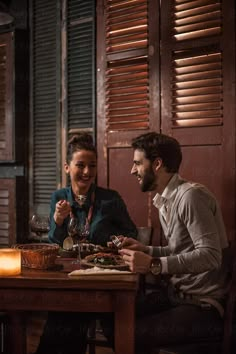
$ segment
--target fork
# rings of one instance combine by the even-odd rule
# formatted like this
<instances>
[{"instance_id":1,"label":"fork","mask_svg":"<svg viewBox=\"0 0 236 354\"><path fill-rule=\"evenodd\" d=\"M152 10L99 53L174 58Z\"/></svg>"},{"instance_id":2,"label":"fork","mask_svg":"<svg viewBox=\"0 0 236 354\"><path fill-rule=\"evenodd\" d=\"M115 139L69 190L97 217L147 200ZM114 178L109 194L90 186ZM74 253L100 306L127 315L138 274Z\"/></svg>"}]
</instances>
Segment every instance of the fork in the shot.
<instances>
[{"instance_id":1,"label":"fork","mask_svg":"<svg viewBox=\"0 0 236 354\"><path fill-rule=\"evenodd\" d=\"M112 243L119 249L123 248L122 247L122 243L116 235L112 235L111 238Z\"/></svg>"}]
</instances>

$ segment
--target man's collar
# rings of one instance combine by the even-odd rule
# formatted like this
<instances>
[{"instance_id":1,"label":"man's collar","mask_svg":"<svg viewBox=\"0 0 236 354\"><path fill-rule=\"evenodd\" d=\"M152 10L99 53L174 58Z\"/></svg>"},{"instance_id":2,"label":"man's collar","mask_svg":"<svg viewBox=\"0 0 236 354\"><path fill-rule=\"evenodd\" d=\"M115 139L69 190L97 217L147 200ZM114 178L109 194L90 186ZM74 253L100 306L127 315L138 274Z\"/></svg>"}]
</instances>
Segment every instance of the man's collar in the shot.
<instances>
[{"instance_id":1,"label":"man's collar","mask_svg":"<svg viewBox=\"0 0 236 354\"><path fill-rule=\"evenodd\" d=\"M166 203L167 199L163 197L158 193L154 196L153 201L153 205L157 208L159 209Z\"/></svg>"},{"instance_id":2,"label":"man's collar","mask_svg":"<svg viewBox=\"0 0 236 354\"><path fill-rule=\"evenodd\" d=\"M176 188L179 184L180 180L180 176L176 173L175 173L170 180L161 195L158 193L154 196L153 201L154 206L159 209L164 205L165 205L168 200L173 196L176 191Z\"/></svg>"}]
</instances>

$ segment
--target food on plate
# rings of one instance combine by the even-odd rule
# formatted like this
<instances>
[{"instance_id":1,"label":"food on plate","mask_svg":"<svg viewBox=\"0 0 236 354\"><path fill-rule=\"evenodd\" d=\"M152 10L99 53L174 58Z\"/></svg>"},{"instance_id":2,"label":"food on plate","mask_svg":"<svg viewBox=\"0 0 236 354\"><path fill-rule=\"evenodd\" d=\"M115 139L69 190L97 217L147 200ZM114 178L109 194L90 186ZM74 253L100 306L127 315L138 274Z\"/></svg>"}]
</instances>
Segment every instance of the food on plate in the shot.
<instances>
[{"instance_id":1,"label":"food on plate","mask_svg":"<svg viewBox=\"0 0 236 354\"><path fill-rule=\"evenodd\" d=\"M83 259L87 262L92 263L95 265L112 266L116 266L124 263L121 256L118 255L113 253L108 253L100 252L90 255L87 256Z\"/></svg>"}]
</instances>

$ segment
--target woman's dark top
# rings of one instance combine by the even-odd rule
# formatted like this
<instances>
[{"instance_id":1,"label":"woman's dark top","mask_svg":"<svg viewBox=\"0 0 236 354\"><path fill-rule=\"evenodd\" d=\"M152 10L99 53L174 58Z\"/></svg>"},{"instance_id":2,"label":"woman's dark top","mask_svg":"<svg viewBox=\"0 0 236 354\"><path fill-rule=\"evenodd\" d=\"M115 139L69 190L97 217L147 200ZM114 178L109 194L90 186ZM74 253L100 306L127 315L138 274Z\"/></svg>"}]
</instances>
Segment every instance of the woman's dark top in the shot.
<instances>
[{"instance_id":1,"label":"woman's dark top","mask_svg":"<svg viewBox=\"0 0 236 354\"><path fill-rule=\"evenodd\" d=\"M95 196L92 218L90 225L90 233L88 239L89 242L106 246L107 242L110 241L110 236L114 234L118 235L122 235L135 238L137 237L137 229L130 217L125 204L119 193L113 190L92 185L87 195L87 199L82 207L75 201L71 187L64 188L56 191L52 194L50 209L50 221L49 242L57 243L62 246L64 239L68 236L67 227L69 219L69 215L60 227L55 223L53 215L54 215L56 203L60 200L65 200L69 201L74 215L76 217L83 222L87 216L91 203L91 197L94 190Z\"/></svg>"}]
</instances>

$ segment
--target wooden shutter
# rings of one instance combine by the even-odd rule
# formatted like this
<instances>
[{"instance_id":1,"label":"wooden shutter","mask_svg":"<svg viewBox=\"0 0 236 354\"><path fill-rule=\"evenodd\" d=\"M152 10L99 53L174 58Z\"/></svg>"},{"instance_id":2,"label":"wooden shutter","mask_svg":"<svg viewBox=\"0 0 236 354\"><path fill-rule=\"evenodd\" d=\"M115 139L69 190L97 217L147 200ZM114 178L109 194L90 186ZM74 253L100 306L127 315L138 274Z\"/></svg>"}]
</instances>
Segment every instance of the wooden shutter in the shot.
<instances>
[{"instance_id":1,"label":"wooden shutter","mask_svg":"<svg viewBox=\"0 0 236 354\"><path fill-rule=\"evenodd\" d=\"M157 93L159 92L158 78L159 72L159 62L158 58L159 50L158 34L159 2L155 0L137 0L133 1L117 0L98 0L97 30L97 91L98 139L112 145L117 144L127 146L127 139L149 129L158 129L159 121L159 102ZM104 151L103 146L100 151ZM155 122L153 118L155 114Z\"/></svg>"},{"instance_id":2,"label":"wooden shutter","mask_svg":"<svg viewBox=\"0 0 236 354\"><path fill-rule=\"evenodd\" d=\"M106 115L106 123L108 131L121 130L131 130L141 128L147 128L149 125L149 84L148 79L149 75L148 60L148 4L146 0L132 1L126 1L108 0L105 5L106 17L106 40L105 44L106 48L106 60L107 62L105 75Z\"/></svg>"},{"instance_id":3,"label":"wooden shutter","mask_svg":"<svg viewBox=\"0 0 236 354\"><path fill-rule=\"evenodd\" d=\"M95 125L95 60L96 56L95 47L95 0L80 1L74 0L68 0L67 7L67 78L68 82L67 86L68 108L67 107L68 115L68 134L73 134L82 129L89 130L87 129L93 130Z\"/></svg>"},{"instance_id":4,"label":"wooden shutter","mask_svg":"<svg viewBox=\"0 0 236 354\"><path fill-rule=\"evenodd\" d=\"M163 4L163 17L167 18L165 12L168 6L171 15L171 21L165 21L162 29L163 37L163 67L169 66L170 72L170 90L171 120L165 119L162 126L163 129L170 129L186 127L213 126L221 125L223 118L223 65L222 48L220 44L220 38L223 26L222 19L222 5L221 1L205 0L188 2L181 0L173 1L168 5L168 1ZM166 82L166 76L164 72L163 79L163 88L167 87Z\"/></svg>"},{"instance_id":5,"label":"wooden shutter","mask_svg":"<svg viewBox=\"0 0 236 354\"><path fill-rule=\"evenodd\" d=\"M184 156L181 173L190 178L205 184L215 193L222 207L229 237L233 239L235 230L235 203L234 199L229 203L228 190L234 195L235 187L235 99L234 83L235 77L235 2L222 0L197 0L193 1L177 0L164 0L162 4L162 25L161 29L162 45L161 67L162 83L162 131L177 138L181 143Z\"/></svg>"},{"instance_id":6,"label":"wooden shutter","mask_svg":"<svg viewBox=\"0 0 236 354\"><path fill-rule=\"evenodd\" d=\"M12 59L13 57L12 32L4 34L0 34L0 161L10 161L14 160L13 138L14 133L12 100L13 92L13 63Z\"/></svg>"},{"instance_id":7,"label":"wooden shutter","mask_svg":"<svg viewBox=\"0 0 236 354\"><path fill-rule=\"evenodd\" d=\"M33 82L32 87L32 117L31 121L32 143L33 148L32 155L32 179L31 206L39 212L48 212L51 193L59 186L61 177L60 146L61 140L60 105L60 6L60 2L55 0L45 1L47 0L38 1L34 0L32 8L32 59L31 63L32 67Z\"/></svg>"},{"instance_id":8,"label":"wooden shutter","mask_svg":"<svg viewBox=\"0 0 236 354\"><path fill-rule=\"evenodd\" d=\"M98 152L98 184L118 190L124 199L132 217L138 226L145 226L150 225L151 211L151 194L142 194L138 184L130 174L130 169L132 164L133 154L130 144L133 137L153 129L160 130L159 67L159 0L134 0L130 1L124 0L98 0L97 35L97 126ZM157 218L153 224L155 228Z\"/></svg>"},{"instance_id":9,"label":"wooden shutter","mask_svg":"<svg viewBox=\"0 0 236 354\"><path fill-rule=\"evenodd\" d=\"M5 179L1 178L0 181L0 247L8 247L16 242L16 232L15 225L16 221L15 208L15 179Z\"/></svg>"}]
</instances>

